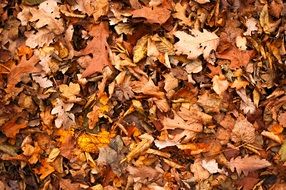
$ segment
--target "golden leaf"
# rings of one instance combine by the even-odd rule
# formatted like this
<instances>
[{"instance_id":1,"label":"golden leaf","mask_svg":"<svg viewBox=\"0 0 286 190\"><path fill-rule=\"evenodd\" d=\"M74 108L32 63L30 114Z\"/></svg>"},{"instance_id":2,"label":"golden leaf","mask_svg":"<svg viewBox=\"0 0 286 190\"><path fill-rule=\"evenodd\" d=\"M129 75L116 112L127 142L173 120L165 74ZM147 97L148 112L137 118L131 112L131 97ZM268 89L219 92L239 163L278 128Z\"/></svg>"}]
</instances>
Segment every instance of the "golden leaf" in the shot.
<instances>
[{"instance_id":1,"label":"golden leaf","mask_svg":"<svg viewBox=\"0 0 286 190\"><path fill-rule=\"evenodd\" d=\"M147 35L144 36L137 41L136 45L133 50L133 61L134 63L138 63L141 60L147 55L147 44L149 36Z\"/></svg>"},{"instance_id":2,"label":"golden leaf","mask_svg":"<svg viewBox=\"0 0 286 190\"><path fill-rule=\"evenodd\" d=\"M99 150L99 148L105 146L109 144L111 139L114 137L114 134L106 131L101 131L100 133L96 134L90 134L84 133L79 136L77 140L77 143L80 149L86 152L93 153L97 153Z\"/></svg>"}]
</instances>

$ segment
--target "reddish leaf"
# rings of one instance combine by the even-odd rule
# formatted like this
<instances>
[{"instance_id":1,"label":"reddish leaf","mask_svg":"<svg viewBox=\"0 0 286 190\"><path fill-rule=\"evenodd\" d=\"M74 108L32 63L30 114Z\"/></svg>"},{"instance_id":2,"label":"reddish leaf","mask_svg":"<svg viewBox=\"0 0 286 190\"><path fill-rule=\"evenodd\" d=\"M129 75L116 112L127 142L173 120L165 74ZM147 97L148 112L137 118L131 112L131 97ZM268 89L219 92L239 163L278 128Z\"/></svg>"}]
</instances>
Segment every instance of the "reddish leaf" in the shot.
<instances>
[{"instance_id":1,"label":"reddish leaf","mask_svg":"<svg viewBox=\"0 0 286 190\"><path fill-rule=\"evenodd\" d=\"M133 18L142 17L147 19L147 22L152 23L164 24L169 18L170 16L171 11L168 9L168 5L165 3L164 2L163 6L155 7L149 7L143 6L143 8L131 11L131 14L133 14Z\"/></svg>"},{"instance_id":2,"label":"reddish leaf","mask_svg":"<svg viewBox=\"0 0 286 190\"><path fill-rule=\"evenodd\" d=\"M28 74L38 72L40 71L40 69L35 67L39 60L37 56L33 55L29 60L26 60L26 56L23 56L20 61L20 63L12 68L8 76L8 82L6 90L7 93L13 93L14 89L16 84L21 81L21 77Z\"/></svg>"},{"instance_id":3,"label":"reddish leaf","mask_svg":"<svg viewBox=\"0 0 286 190\"><path fill-rule=\"evenodd\" d=\"M254 55L254 51L252 50L250 50L242 51L237 48L233 46L230 50L227 50L216 54L217 56L217 58L230 60L231 62L230 66L229 64L230 69L236 69L242 67L246 67L248 64L250 60Z\"/></svg>"},{"instance_id":4,"label":"reddish leaf","mask_svg":"<svg viewBox=\"0 0 286 190\"><path fill-rule=\"evenodd\" d=\"M108 58L108 49L107 51L108 46L107 41L106 41L109 35L109 31L107 26L105 23L101 23L98 25L94 25L91 29L89 33L94 38L87 44L86 48L76 54L77 56L93 54L91 55L94 56L90 59L84 61L87 61L85 70L82 74L82 77L87 77L97 72L101 72L104 67L111 64Z\"/></svg>"}]
</instances>

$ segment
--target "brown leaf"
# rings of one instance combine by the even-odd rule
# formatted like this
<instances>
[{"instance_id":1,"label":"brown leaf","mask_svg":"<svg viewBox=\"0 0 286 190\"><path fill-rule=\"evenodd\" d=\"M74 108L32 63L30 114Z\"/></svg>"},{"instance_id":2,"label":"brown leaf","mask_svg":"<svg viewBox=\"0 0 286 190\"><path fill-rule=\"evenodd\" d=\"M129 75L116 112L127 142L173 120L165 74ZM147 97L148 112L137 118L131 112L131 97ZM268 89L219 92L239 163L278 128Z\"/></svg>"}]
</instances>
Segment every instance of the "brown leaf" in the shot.
<instances>
[{"instance_id":1,"label":"brown leaf","mask_svg":"<svg viewBox=\"0 0 286 190\"><path fill-rule=\"evenodd\" d=\"M92 54L93 58L89 59L87 63L84 63L87 65L85 70L82 74L82 77L87 77L97 72L102 72L103 68L108 65L110 65L110 62L108 56L108 49L107 39L109 35L109 31L107 26L106 23L101 22L100 24L92 26L92 27L89 33L93 38L87 45L86 48L76 54L78 56L87 55Z\"/></svg>"},{"instance_id":2,"label":"brown leaf","mask_svg":"<svg viewBox=\"0 0 286 190\"><path fill-rule=\"evenodd\" d=\"M93 15L94 21L96 21L102 16L103 16L107 14L109 9L109 4L108 0L77 0L77 7L80 11L89 15Z\"/></svg>"},{"instance_id":3,"label":"brown leaf","mask_svg":"<svg viewBox=\"0 0 286 190\"><path fill-rule=\"evenodd\" d=\"M22 77L31 73L39 72L41 70L35 67L39 60L37 56L33 55L29 60L26 60L26 56L23 56L20 61L19 64L13 67L12 68L8 76L8 82L7 87L5 90L8 94L11 93L13 94L16 84L21 81L21 77Z\"/></svg>"},{"instance_id":4,"label":"brown leaf","mask_svg":"<svg viewBox=\"0 0 286 190\"><path fill-rule=\"evenodd\" d=\"M248 122L246 118L238 118L236 122L232 131L231 138L234 142L238 142L253 143L255 139L255 129L250 122Z\"/></svg>"},{"instance_id":5,"label":"brown leaf","mask_svg":"<svg viewBox=\"0 0 286 190\"><path fill-rule=\"evenodd\" d=\"M267 167L271 166L271 163L264 159L261 159L256 156L251 156L249 157L247 156L243 158L239 157L238 157L234 159L233 158L229 161L228 165L232 172L236 169L236 170L239 176L240 175L242 171L247 176L249 172L254 171Z\"/></svg>"},{"instance_id":6,"label":"brown leaf","mask_svg":"<svg viewBox=\"0 0 286 190\"><path fill-rule=\"evenodd\" d=\"M163 5L162 6L154 7L149 7L143 6L143 8L131 11L132 16L133 14L133 18L135 18L142 17L147 19L147 22L154 24L153 23L163 24L169 19L171 11L168 8L168 7L167 3L163 3Z\"/></svg>"},{"instance_id":7,"label":"brown leaf","mask_svg":"<svg viewBox=\"0 0 286 190\"><path fill-rule=\"evenodd\" d=\"M63 190L76 190L80 189L80 184L78 183L71 183L73 182L69 179L62 179L61 177L60 182L60 188Z\"/></svg>"}]
</instances>

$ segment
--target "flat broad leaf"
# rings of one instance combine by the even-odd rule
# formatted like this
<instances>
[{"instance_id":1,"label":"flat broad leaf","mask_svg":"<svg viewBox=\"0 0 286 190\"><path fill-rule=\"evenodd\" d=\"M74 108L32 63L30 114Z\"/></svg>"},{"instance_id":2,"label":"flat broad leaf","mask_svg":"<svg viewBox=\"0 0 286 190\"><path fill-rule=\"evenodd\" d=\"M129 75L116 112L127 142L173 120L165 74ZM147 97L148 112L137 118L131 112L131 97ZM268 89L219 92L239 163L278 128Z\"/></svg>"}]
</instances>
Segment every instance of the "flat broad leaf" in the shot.
<instances>
[{"instance_id":1,"label":"flat broad leaf","mask_svg":"<svg viewBox=\"0 0 286 190\"><path fill-rule=\"evenodd\" d=\"M190 32L192 34L191 35L186 33L182 31L176 31L174 34L179 40L174 46L176 50L177 54L183 54L188 56L188 59L195 59L199 57L197 56L203 55L204 59L208 59L210 56L211 51L216 50L217 47L219 43L219 37L214 33L208 32L208 31L204 29L203 32L195 29Z\"/></svg>"}]
</instances>

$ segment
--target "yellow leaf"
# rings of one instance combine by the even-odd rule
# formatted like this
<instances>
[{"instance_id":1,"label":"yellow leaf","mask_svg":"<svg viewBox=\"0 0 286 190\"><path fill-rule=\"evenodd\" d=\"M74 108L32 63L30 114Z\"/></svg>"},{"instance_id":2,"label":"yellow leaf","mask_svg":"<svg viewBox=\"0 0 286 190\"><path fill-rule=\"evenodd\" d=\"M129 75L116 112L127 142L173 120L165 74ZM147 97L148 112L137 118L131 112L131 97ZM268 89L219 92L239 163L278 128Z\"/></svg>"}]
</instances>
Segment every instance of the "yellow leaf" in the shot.
<instances>
[{"instance_id":1,"label":"yellow leaf","mask_svg":"<svg viewBox=\"0 0 286 190\"><path fill-rule=\"evenodd\" d=\"M109 144L111 139L114 137L114 134L106 131L101 131L100 133L96 134L90 134L84 133L79 136L77 140L77 143L80 149L86 152L93 153L97 153L100 147L101 147L105 146Z\"/></svg>"},{"instance_id":2,"label":"yellow leaf","mask_svg":"<svg viewBox=\"0 0 286 190\"><path fill-rule=\"evenodd\" d=\"M136 45L133 50L133 61L134 63L138 63L141 60L147 55L147 44L149 36L147 35L144 36L137 41Z\"/></svg>"},{"instance_id":3,"label":"yellow leaf","mask_svg":"<svg viewBox=\"0 0 286 190\"><path fill-rule=\"evenodd\" d=\"M259 20L264 32L267 34L269 34L275 31L279 24L280 24L281 20L282 19L280 19L276 21L271 23L269 17L268 8L267 4L265 4L262 10L260 15L260 19Z\"/></svg>"}]
</instances>

